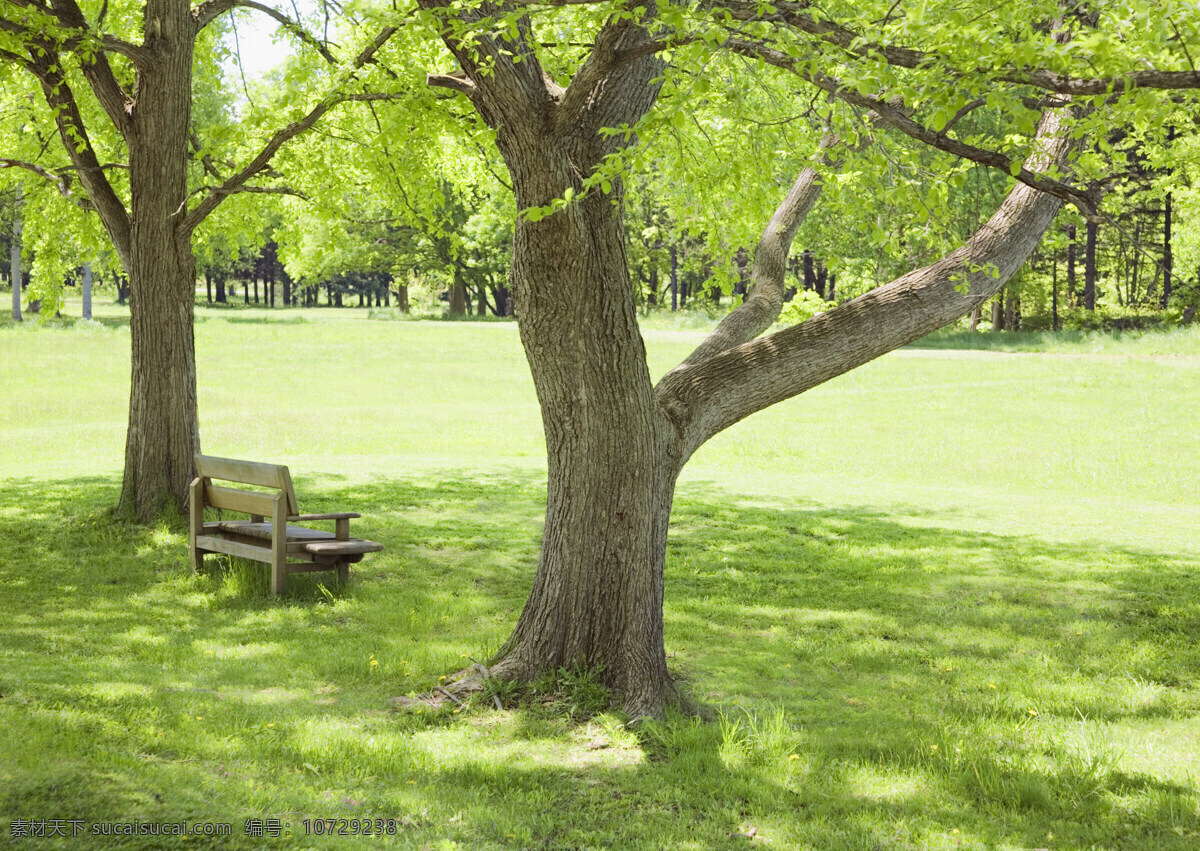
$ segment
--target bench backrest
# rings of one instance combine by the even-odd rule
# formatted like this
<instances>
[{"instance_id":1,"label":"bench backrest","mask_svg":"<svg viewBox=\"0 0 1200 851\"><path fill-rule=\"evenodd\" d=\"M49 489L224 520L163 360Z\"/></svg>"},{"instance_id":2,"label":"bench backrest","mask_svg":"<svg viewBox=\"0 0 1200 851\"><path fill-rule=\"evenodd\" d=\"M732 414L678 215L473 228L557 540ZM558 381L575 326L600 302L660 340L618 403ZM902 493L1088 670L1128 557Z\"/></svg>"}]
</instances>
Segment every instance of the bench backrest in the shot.
<instances>
[{"instance_id":1,"label":"bench backrest","mask_svg":"<svg viewBox=\"0 0 1200 851\"><path fill-rule=\"evenodd\" d=\"M298 506L288 466L277 465L196 454L194 460L197 473L204 481L205 504L214 508L236 511L252 515L271 516L276 493L283 492L287 516L299 515ZM212 480L270 489L274 492L212 484Z\"/></svg>"}]
</instances>

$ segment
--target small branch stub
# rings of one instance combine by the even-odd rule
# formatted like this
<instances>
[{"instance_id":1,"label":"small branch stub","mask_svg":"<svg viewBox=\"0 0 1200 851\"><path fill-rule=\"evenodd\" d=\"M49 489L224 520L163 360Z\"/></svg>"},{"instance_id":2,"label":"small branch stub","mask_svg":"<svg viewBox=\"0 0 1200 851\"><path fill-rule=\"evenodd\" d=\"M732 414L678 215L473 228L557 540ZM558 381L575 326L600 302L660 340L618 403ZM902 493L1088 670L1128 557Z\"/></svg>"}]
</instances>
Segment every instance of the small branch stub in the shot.
<instances>
[{"instance_id":1,"label":"small branch stub","mask_svg":"<svg viewBox=\"0 0 1200 851\"><path fill-rule=\"evenodd\" d=\"M427 74L427 86L445 88L471 97L475 94L476 88L473 82L461 71L449 74Z\"/></svg>"}]
</instances>

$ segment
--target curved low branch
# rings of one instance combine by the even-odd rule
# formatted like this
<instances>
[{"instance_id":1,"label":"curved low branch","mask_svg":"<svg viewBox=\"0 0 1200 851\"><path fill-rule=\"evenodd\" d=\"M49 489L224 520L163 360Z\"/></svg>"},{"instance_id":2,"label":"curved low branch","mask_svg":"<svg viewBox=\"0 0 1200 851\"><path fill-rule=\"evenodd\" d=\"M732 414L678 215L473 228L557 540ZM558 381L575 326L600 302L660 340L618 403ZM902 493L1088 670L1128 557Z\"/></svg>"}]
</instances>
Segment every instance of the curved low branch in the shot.
<instances>
[{"instance_id":1,"label":"curved low branch","mask_svg":"<svg viewBox=\"0 0 1200 851\"><path fill-rule=\"evenodd\" d=\"M682 437L684 459L715 434L755 412L803 392L950 323L997 292L1033 251L1061 205L1060 199L1020 183L1012 189L997 212L963 246L928 267L918 269L807 322L732 348L698 363L684 365L665 375L656 388L659 405ZM1035 158L1038 169L1065 163L1073 147L1063 109L1046 113L1038 132L1039 152Z\"/></svg>"},{"instance_id":2,"label":"curved low branch","mask_svg":"<svg viewBox=\"0 0 1200 851\"><path fill-rule=\"evenodd\" d=\"M838 163L828 152L842 141L836 134L826 134L820 141L817 164L803 169L784 199L775 210L766 227L755 251L749 294L741 305L726 316L706 339L682 363L694 364L753 339L771 326L778 316L784 303L786 263L795 234L818 199L824 182L820 169L829 170L837 167Z\"/></svg>"}]
</instances>

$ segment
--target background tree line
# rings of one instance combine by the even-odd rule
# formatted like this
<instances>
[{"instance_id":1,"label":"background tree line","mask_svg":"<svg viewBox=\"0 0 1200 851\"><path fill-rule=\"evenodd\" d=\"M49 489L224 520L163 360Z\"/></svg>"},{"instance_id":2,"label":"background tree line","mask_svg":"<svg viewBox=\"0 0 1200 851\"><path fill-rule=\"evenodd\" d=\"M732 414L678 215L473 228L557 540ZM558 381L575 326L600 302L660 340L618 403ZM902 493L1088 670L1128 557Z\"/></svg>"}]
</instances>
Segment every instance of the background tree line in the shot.
<instances>
[{"instance_id":1,"label":"background tree line","mask_svg":"<svg viewBox=\"0 0 1200 851\"><path fill-rule=\"evenodd\" d=\"M512 295L506 283L512 232L504 186L473 187L467 194L444 182L444 204L433 224L414 225L387 209L365 205L351 214L331 215L307 202L256 201L252 215L234 218L229 229L202 244L197 254L198 297L210 304L248 304L271 307L389 307L407 313L415 303L432 314L512 316ZM986 310L969 319L972 328L999 330L1056 330L1064 328L1130 328L1180 320L1200 306L1200 196L1197 166L1158 169L1163 151L1133 149L1130 172L1116 175L1102 196L1104 219L1094 223L1067 209L1024 268ZM37 184L10 170L0 200L1 285L11 291L14 269L20 269L21 289L13 303L13 318L38 311L45 300L54 307L63 289L81 291L85 265L90 267L94 288L120 304L128 300L128 279L104 237ZM702 225L671 216L655 184L644 180L632 194L625 225L630 272L643 310L698 310L715 316L739 302L748 284L751 253L745 246L712 248ZM902 215L895 227L845 230L832 204L811 222L813 248L801 248L788 259L788 301L803 292L833 304L861 294L887 277L893 266L890 246L897 246L913 260L943 247L954 228L914 229ZM962 181L994 204L1003 187L994 174L973 168ZM1195 151L1198 143L1194 125L1189 135L1172 132L1172 144ZM796 317L807 317L818 303L808 297ZM935 212L942 224L954 221L954 209ZM818 235L841 232L843 238L832 244ZM423 294L423 299L410 299L410 287Z\"/></svg>"}]
</instances>

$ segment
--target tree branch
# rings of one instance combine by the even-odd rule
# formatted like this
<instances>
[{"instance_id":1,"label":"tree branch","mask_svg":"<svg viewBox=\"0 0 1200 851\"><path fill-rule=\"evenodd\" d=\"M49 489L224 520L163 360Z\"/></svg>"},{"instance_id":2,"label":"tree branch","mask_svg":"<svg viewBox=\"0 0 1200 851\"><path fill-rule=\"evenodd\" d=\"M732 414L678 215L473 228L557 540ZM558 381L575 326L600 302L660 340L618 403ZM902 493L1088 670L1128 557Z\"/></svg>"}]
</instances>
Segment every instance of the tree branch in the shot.
<instances>
[{"instance_id":1,"label":"tree branch","mask_svg":"<svg viewBox=\"0 0 1200 851\"><path fill-rule=\"evenodd\" d=\"M922 143L958 157L997 169L1036 189L1053 195L1077 207L1087 219L1096 219L1098 202L1090 193L1044 175L1039 175L1001 152L971 146L941 132L935 132L909 117L902 108L890 102L860 94L837 79L807 68L790 56L760 43L737 39L728 39L725 46L743 55L755 57L798 76L846 103L871 111L881 123L899 131Z\"/></svg>"},{"instance_id":2,"label":"tree branch","mask_svg":"<svg viewBox=\"0 0 1200 851\"><path fill-rule=\"evenodd\" d=\"M530 23L527 17L518 18L516 38L483 34L465 35L487 18L497 18L513 11L512 6L486 2L478 6L452 4L452 0L418 0L420 7L444 18L440 36L457 61L465 76L473 83L472 102L484 121L491 127L505 126L516 132L544 133L545 126L530 126L528 115L542 115L548 120L562 92L544 72L535 52L530 48ZM443 75L434 74L434 83L467 94L459 87L447 86Z\"/></svg>"},{"instance_id":3,"label":"tree branch","mask_svg":"<svg viewBox=\"0 0 1200 851\"><path fill-rule=\"evenodd\" d=\"M124 56L128 59L138 68L145 68L149 63L152 53L140 45L130 43L109 34L105 34L100 37L100 45L103 50Z\"/></svg>"},{"instance_id":4,"label":"tree branch","mask_svg":"<svg viewBox=\"0 0 1200 851\"><path fill-rule=\"evenodd\" d=\"M780 24L816 37L828 44L839 47L849 55L861 59L882 59L890 65L912 69L946 67L941 57L912 48L886 44L870 40L861 33L831 20L818 18L808 13L809 3L780 1L767 8L775 9L771 14L763 14L764 6L754 0L714 0L703 8L711 13L728 12L734 20ZM1013 69L999 73L983 72L989 79L1021 85L1027 85L1047 91L1069 96L1120 94L1133 89L1144 88L1169 90L1200 89L1200 74L1195 69L1187 71L1143 70L1119 76L1087 78L1074 77L1047 70ZM957 76L962 74L961 69L945 69Z\"/></svg>"},{"instance_id":5,"label":"tree branch","mask_svg":"<svg viewBox=\"0 0 1200 851\"><path fill-rule=\"evenodd\" d=\"M629 18L614 18L607 21L597 34L591 50L567 87L555 116L555 123L560 128L571 129L579 124L596 103L595 93L611 73L623 64L634 60L653 56L667 47L668 42L652 38L640 22ZM599 123L594 120L588 122L595 130L612 124L601 119ZM665 63L655 57L653 61L664 68Z\"/></svg>"},{"instance_id":6,"label":"tree branch","mask_svg":"<svg viewBox=\"0 0 1200 851\"><path fill-rule=\"evenodd\" d=\"M477 90L475 84L462 72L448 74L427 74L426 80L427 86L445 88L464 95L469 98L473 97Z\"/></svg>"},{"instance_id":7,"label":"tree branch","mask_svg":"<svg viewBox=\"0 0 1200 851\"><path fill-rule=\"evenodd\" d=\"M122 261L128 269L131 224L129 213L105 176L90 140L74 95L63 75L61 61L55 52L30 53L29 69L39 79L46 102L51 108L60 137L68 156L78 172L80 181L104 224Z\"/></svg>"},{"instance_id":8,"label":"tree branch","mask_svg":"<svg viewBox=\"0 0 1200 851\"><path fill-rule=\"evenodd\" d=\"M123 137L130 127L133 98L122 88L113 71L106 54L103 49L95 52L90 61L80 54L81 70L109 119ZM63 27L80 34L65 46L68 50L78 50L84 38L95 37L79 5L73 0L50 0L53 13ZM117 43L129 48L130 58L137 65L147 62L148 52L115 38L102 37L97 40L102 48L116 50ZM44 44L40 46L44 51L48 46Z\"/></svg>"},{"instance_id":9,"label":"tree branch","mask_svg":"<svg viewBox=\"0 0 1200 851\"><path fill-rule=\"evenodd\" d=\"M1046 70L1024 72L1009 72L996 77L1001 81L1031 86L1055 93L1074 97L1094 95L1118 95L1135 89L1176 90L1200 89L1200 73L1193 71L1166 71L1150 70L1134 72L1118 77L1076 78Z\"/></svg>"},{"instance_id":10,"label":"tree branch","mask_svg":"<svg viewBox=\"0 0 1200 851\"><path fill-rule=\"evenodd\" d=\"M68 176L57 173L37 164L9 158L0 158L0 169L21 168L31 172L54 185L59 194L73 204L83 209L91 211L95 208L85 196L80 196L71 191L71 182Z\"/></svg>"},{"instance_id":11,"label":"tree branch","mask_svg":"<svg viewBox=\"0 0 1200 851\"><path fill-rule=\"evenodd\" d=\"M817 163L803 169L784 199L773 213L756 248L751 276L751 289L743 304L728 314L705 340L682 363L694 364L753 339L771 326L778 316L784 304L786 263L795 234L818 199L824 183L821 170L836 169L840 163L830 156L830 150L842 142L836 134L826 134L820 141L818 154L813 158Z\"/></svg>"},{"instance_id":12,"label":"tree branch","mask_svg":"<svg viewBox=\"0 0 1200 851\"><path fill-rule=\"evenodd\" d=\"M205 186L197 188L189 195L195 195L203 193L211 193L226 196L237 194L266 194L287 195L309 201L309 196L301 190L298 190L288 186L271 186L243 185L236 188L229 189L222 186Z\"/></svg>"},{"instance_id":13,"label":"tree branch","mask_svg":"<svg viewBox=\"0 0 1200 851\"><path fill-rule=\"evenodd\" d=\"M370 94L349 92L341 93L334 91L311 109L304 117L276 131L249 164L218 186L211 189L208 195L189 211L182 224L183 233L191 234L200 223L217 208L225 198L242 190L246 183L265 170L274 156L285 143L305 132L314 125L334 106L347 101L372 98ZM355 59L352 68L342 80L342 85L348 84L354 77L354 72L372 60L375 54L398 29L395 27L385 27L379 32L368 46L361 51Z\"/></svg>"},{"instance_id":14,"label":"tree branch","mask_svg":"<svg viewBox=\"0 0 1200 851\"><path fill-rule=\"evenodd\" d=\"M655 389L660 407L675 426L682 440L684 460L713 435L755 412L803 392L955 320L996 293L1028 258L1059 209L1061 199L1020 183L1013 188L995 214L964 245L928 267L918 269L804 323L727 350L694 364L685 364L666 374ZM1037 137L1039 154L1034 157L1034 167L1042 169L1065 163L1075 144L1071 141L1065 110L1054 110L1044 115Z\"/></svg>"},{"instance_id":15,"label":"tree branch","mask_svg":"<svg viewBox=\"0 0 1200 851\"><path fill-rule=\"evenodd\" d=\"M121 53L129 57L137 65L145 62L149 54L143 49L112 36L96 36L75 0L51 0L50 6L30 0L7 0L12 4L50 17L68 33L49 33L46 28L31 28L10 20L0 18L0 29L21 36L26 42L25 46L30 55L29 60L7 51L0 52L3 57L16 62L37 75L38 60L48 54L57 56L62 51L79 52L82 45L90 40L99 48L89 61L80 55L81 69L110 120L123 136L128 124L131 97L123 90L112 71L105 51Z\"/></svg>"}]
</instances>

